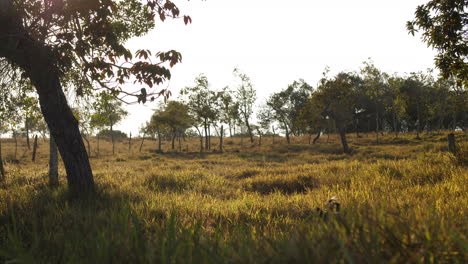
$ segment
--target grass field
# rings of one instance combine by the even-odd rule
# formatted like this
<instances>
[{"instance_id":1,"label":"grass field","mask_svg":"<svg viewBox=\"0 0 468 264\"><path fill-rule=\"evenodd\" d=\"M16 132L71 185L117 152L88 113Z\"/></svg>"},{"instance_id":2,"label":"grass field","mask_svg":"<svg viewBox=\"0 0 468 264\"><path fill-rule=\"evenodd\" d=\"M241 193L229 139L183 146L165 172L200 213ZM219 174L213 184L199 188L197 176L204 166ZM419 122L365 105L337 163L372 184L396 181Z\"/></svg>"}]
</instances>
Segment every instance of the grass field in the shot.
<instances>
[{"instance_id":1,"label":"grass field","mask_svg":"<svg viewBox=\"0 0 468 264\"><path fill-rule=\"evenodd\" d=\"M156 154L157 141L146 141L142 153L138 151L140 141L135 140L130 153L127 141L118 142L116 155L111 155L110 143L101 141L99 159L95 154L96 143L93 138L91 161L97 186L97 195L83 200L68 199L64 170L60 168L61 187L53 189L48 186L48 143L41 139L36 163L30 161L30 151L25 151L24 139L20 144L18 153L19 163L12 162L13 140L3 139L3 153L6 158L7 178L0 186L0 262L13 263L468 263L468 135L460 132L457 136L459 151L457 156L447 153L446 134L423 134L419 141L412 135L403 135L397 139L389 135L384 136L380 144L375 144L375 134L359 138L349 135L353 154L344 156L336 136L322 137L317 145L307 145L308 138L294 138L291 145L284 144L284 139L263 138L262 146L251 146L246 137L241 147L239 139L225 139L225 153L197 153L199 141L194 138L182 143L180 153L169 151L170 142L165 142L163 147L168 153ZM339 213L330 210L326 204L332 196L341 204ZM213 139L213 149L217 148L217 139Z\"/></svg>"}]
</instances>

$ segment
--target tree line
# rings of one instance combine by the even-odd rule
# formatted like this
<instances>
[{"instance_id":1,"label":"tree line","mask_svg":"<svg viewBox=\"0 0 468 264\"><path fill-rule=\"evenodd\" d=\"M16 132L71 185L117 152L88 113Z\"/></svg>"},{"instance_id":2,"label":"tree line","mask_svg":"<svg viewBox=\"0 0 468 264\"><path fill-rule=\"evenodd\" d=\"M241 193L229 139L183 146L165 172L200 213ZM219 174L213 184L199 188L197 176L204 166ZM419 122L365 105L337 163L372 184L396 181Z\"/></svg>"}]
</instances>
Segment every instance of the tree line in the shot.
<instances>
[{"instance_id":1,"label":"tree line","mask_svg":"<svg viewBox=\"0 0 468 264\"><path fill-rule=\"evenodd\" d=\"M142 129L142 133L149 136L161 138L171 138L173 150L176 138L183 138L196 135L200 138L200 150L210 150L211 135L247 136L253 144L254 136L273 135L284 134L286 142L290 143L290 136L316 135L314 144L322 133L339 133L344 153L350 153L345 134L350 133L375 133L376 141L385 133L393 133L396 138L400 132L415 132L417 139L422 131L459 130L465 131L468 124L468 93L453 80L435 77L432 71L403 74L392 74L386 73L377 68L372 61L365 61L359 71L343 72L331 76L327 68L315 88L303 80L295 81L280 91L271 94L267 100L256 107L256 92L248 76L237 69L233 70L239 84L233 89L226 87L217 90L211 88L207 75L201 74L196 78L193 85L182 89L180 96L176 99L160 105ZM158 150L162 151L160 142Z\"/></svg>"}]
</instances>

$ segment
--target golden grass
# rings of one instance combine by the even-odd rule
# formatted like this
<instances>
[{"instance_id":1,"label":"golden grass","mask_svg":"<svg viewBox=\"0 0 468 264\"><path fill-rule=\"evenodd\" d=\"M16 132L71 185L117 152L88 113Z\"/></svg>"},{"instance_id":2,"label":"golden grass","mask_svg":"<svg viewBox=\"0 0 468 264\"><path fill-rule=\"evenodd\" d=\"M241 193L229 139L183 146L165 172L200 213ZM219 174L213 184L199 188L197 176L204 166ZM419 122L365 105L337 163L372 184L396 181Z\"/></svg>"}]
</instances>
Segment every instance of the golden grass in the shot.
<instances>
[{"instance_id":1,"label":"golden grass","mask_svg":"<svg viewBox=\"0 0 468 264\"><path fill-rule=\"evenodd\" d=\"M6 162L7 178L0 186L0 261L59 263L258 263L343 263L404 263L435 262L466 263L468 250L467 229L468 201L467 134L457 134L461 154L455 156L446 152L446 135L426 135L419 141L413 135L405 135L398 140L387 134L380 144L375 144L373 135L356 138L350 134L353 155L342 155L337 136L331 136L328 145L324 136L317 145L307 145L308 138L293 138L293 144L287 145L278 137L274 145L271 138L264 138L261 146L251 145L246 138L242 147L239 139L225 139L225 153L199 153L199 139L189 139L181 145L184 152L156 153L157 141L147 141L142 152L138 152L139 142L135 140L130 154L127 141L118 142L116 155L111 155L111 144L101 142L101 155L96 158L94 138L91 161L99 194L86 200L75 201L67 198L64 170L60 169L61 187L51 190L47 185L47 142L41 142L36 163L30 163L29 152L16 164ZM335 195L341 204L340 214L318 212L317 208L327 211L326 201ZM4 155L11 156L13 142L4 140ZM163 149L169 151L170 142L165 142ZM213 149L217 148L217 140L212 138Z\"/></svg>"}]
</instances>

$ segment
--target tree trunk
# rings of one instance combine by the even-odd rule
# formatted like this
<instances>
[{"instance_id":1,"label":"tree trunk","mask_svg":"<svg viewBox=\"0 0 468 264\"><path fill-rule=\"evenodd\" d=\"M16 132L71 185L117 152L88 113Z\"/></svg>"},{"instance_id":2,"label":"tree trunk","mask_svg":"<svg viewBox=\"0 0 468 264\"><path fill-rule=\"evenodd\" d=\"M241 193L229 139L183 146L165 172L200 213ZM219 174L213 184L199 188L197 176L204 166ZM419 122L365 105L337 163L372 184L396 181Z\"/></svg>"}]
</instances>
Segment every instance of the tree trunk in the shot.
<instances>
[{"instance_id":1,"label":"tree trunk","mask_svg":"<svg viewBox=\"0 0 468 264\"><path fill-rule=\"evenodd\" d=\"M313 144L315 144L318 140L320 137L321 133L320 129L313 141Z\"/></svg>"},{"instance_id":2,"label":"tree trunk","mask_svg":"<svg viewBox=\"0 0 468 264\"><path fill-rule=\"evenodd\" d=\"M179 150L179 152L182 152L181 140L181 136L179 134L178 138Z\"/></svg>"},{"instance_id":3,"label":"tree trunk","mask_svg":"<svg viewBox=\"0 0 468 264\"><path fill-rule=\"evenodd\" d=\"M208 125L208 150L211 150L211 127L212 126Z\"/></svg>"},{"instance_id":4,"label":"tree trunk","mask_svg":"<svg viewBox=\"0 0 468 264\"><path fill-rule=\"evenodd\" d=\"M113 125L111 122L110 129L111 134L112 148L112 154L115 155L115 140L113 130Z\"/></svg>"},{"instance_id":5,"label":"tree trunk","mask_svg":"<svg viewBox=\"0 0 468 264\"><path fill-rule=\"evenodd\" d=\"M257 128L257 132L259 136L259 146L261 146L262 142L262 135L260 129Z\"/></svg>"},{"instance_id":6,"label":"tree trunk","mask_svg":"<svg viewBox=\"0 0 468 264\"><path fill-rule=\"evenodd\" d=\"M159 130L157 131L158 137L158 152L161 153L162 153L162 149L161 134Z\"/></svg>"},{"instance_id":7,"label":"tree trunk","mask_svg":"<svg viewBox=\"0 0 468 264\"><path fill-rule=\"evenodd\" d=\"M221 125L220 136L220 145L219 150L222 154L223 150L223 138L224 130L223 125Z\"/></svg>"},{"instance_id":8,"label":"tree trunk","mask_svg":"<svg viewBox=\"0 0 468 264\"><path fill-rule=\"evenodd\" d=\"M17 131L13 130L13 135L15 143L14 158L14 160L17 160L17 158L18 144L16 132Z\"/></svg>"},{"instance_id":9,"label":"tree trunk","mask_svg":"<svg viewBox=\"0 0 468 264\"><path fill-rule=\"evenodd\" d=\"M59 184L58 173L58 156L57 147L54 139L51 135L50 138L50 144L49 167L49 184L52 186L56 186Z\"/></svg>"},{"instance_id":10,"label":"tree trunk","mask_svg":"<svg viewBox=\"0 0 468 264\"><path fill-rule=\"evenodd\" d=\"M205 149L208 150L209 150L209 146L208 133L208 129L207 120L205 119L204 123L205 139Z\"/></svg>"},{"instance_id":11,"label":"tree trunk","mask_svg":"<svg viewBox=\"0 0 468 264\"><path fill-rule=\"evenodd\" d=\"M33 150L32 157L32 162L35 162L37 149L37 143L38 145L37 141L38 139L37 135L35 135L34 140Z\"/></svg>"},{"instance_id":12,"label":"tree trunk","mask_svg":"<svg viewBox=\"0 0 468 264\"><path fill-rule=\"evenodd\" d=\"M286 123L284 123L285 127L286 137L287 143L290 144L290 140L288 127Z\"/></svg>"},{"instance_id":13,"label":"tree trunk","mask_svg":"<svg viewBox=\"0 0 468 264\"><path fill-rule=\"evenodd\" d=\"M344 153L349 154L350 152L346 137L346 131L344 126L340 124L339 128L339 132Z\"/></svg>"},{"instance_id":14,"label":"tree trunk","mask_svg":"<svg viewBox=\"0 0 468 264\"><path fill-rule=\"evenodd\" d=\"M129 140L129 151L131 154L131 145L132 135L130 131Z\"/></svg>"},{"instance_id":15,"label":"tree trunk","mask_svg":"<svg viewBox=\"0 0 468 264\"><path fill-rule=\"evenodd\" d=\"M143 137L139 148L139 152L143 151L142 150L143 145L145 138L146 134L144 132Z\"/></svg>"},{"instance_id":16,"label":"tree trunk","mask_svg":"<svg viewBox=\"0 0 468 264\"><path fill-rule=\"evenodd\" d=\"M253 143L254 141L253 136L253 132L252 134L251 128L249 123L248 118L245 118L245 120L248 131L250 138L250 142Z\"/></svg>"},{"instance_id":17,"label":"tree trunk","mask_svg":"<svg viewBox=\"0 0 468 264\"><path fill-rule=\"evenodd\" d=\"M0 35L7 36L4 40L0 41L0 57L6 58L10 62L15 64L22 69L32 82L38 94L42 113L55 140L63 160L67 174L67 178L69 189L73 196L81 196L82 194L94 191L94 180L87 153L79 130L78 123L71 110L68 104L59 79L59 70L56 68L53 54L43 43L37 42L28 37L21 25L21 23L15 20L16 16L0 15L0 24L5 23L10 26L4 27L0 27ZM25 35L19 39L17 35Z\"/></svg>"},{"instance_id":18,"label":"tree trunk","mask_svg":"<svg viewBox=\"0 0 468 264\"><path fill-rule=\"evenodd\" d=\"M172 145L172 150L176 149L175 148L175 144L176 132L173 132L172 141L172 143L171 147Z\"/></svg>"},{"instance_id":19,"label":"tree trunk","mask_svg":"<svg viewBox=\"0 0 468 264\"><path fill-rule=\"evenodd\" d=\"M5 178L5 172L3 164L2 153L2 148L1 137L0 140L0 182L4 180Z\"/></svg>"}]
</instances>

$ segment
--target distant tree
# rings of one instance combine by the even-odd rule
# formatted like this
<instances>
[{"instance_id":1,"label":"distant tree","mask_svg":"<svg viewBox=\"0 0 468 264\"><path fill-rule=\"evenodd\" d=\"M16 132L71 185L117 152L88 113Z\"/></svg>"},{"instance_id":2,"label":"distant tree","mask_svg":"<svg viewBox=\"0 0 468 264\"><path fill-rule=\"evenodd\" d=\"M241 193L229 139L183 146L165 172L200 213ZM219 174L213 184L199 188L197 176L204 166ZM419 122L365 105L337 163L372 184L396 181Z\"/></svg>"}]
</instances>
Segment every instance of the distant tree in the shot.
<instances>
[{"instance_id":1,"label":"distant tree","mask_svg":"<svg viewBox=\"0 0 468 264\"><path fill-rule=\"evenodd\" d=\"M383 113L385 110L384 101L385 103L385 96L387 87L386 81L387 75L379 70L373 63L371 60L363 62L363 67L361 71L363 82L367 95L374 104L376 127L375 125L376 138L377 144L379 141L379 136L380 126L382 126L382 121L381 123Z\"/></svg>"},{"instance_id":2,"label":"distant tree","mask_svg":"<svg viewBox=\"0 0 468 264\"><path fill-rule=\"evenodd\" d=\"M266 109L263 111L268 111L271 121L277 121L284 130L288 144L290 143L290 134L291 132L298 136L306 130L302 121L301 111L306 105L312 91L312 87L302 80L299 81L294 81L288 88L277 93L273 93L266 102Z\"/></svg>"},{"instance_id":3,"label":"distant tree","mask_svg":"<svg viewBox=\"0 0 468 264\"><path fill-rule=\"evenodd\" d=\"M357 100L356 99L355 86L361 81L358 75L350 73L342 73L337 74L335 78L329 79L324 77L321 81L316 91L312 95L311 102L318 109L322 109L321 114L334 120L339 131L344 153L351 153L347 142L346 133L346 126L352 121L355 110Z\"/></svg>"},{"instance_id":4,"label":"distant tree","mask_svg":"<svg viewBox=\"0 0 468 264\"><path fill-rule=\"evenodd\" d=\"M193 118L194 123L193 124L201 136L202 135L200 129L197 127L201 126L204 130L205 140L205 149L210 150L210 127L213 122L219 118L219 112L217 108L218 104L218 94L211 90L210 91L208 79L205 75L201 74L195 80L195 85L191 87L187 87L182 90L181 94L184 98L189 109L190 114Z\"/></svg>"},{"instance_id":5,"label":"distant tree","mask_svg":"<svg viewBox=\"0 0 468 264\"><path fill-rule=\"evenodd\" d=\"M466 0L432 0L424 4L418 6L415 12L415 19L407 22L407 29L413 36L416 32L421 31L423 41L438 51L435 61L436 65L441 71L442 76L446 79L453 77L459 86L468 86L468 50L467 29L468 21L467 4Z\"/></svg>"},{"instance_id":6,"label":"distant tree","mask_svg":"<svg viewBox=\"0 0 468 264\"><path fill-rule=\"evenodd\" d=\"M393 76L388 78L388 96L387 94L388 101L385 105L387 106L387 110L390 112L392 116L393 130L395 134L395 137L398 137L399 128L398 128L400 120L406 113L407 98L402 92L401 88L404 86L405 79L397 76Z\"/></svg>"},{"instance_id":7,"label":"distant tree","mask_svg":"<svg viewBox=\"0 0 468 264\"><path fill-rule=\"evenodd\" d=\"M98 100L94 104L94 113L91 118L94 126L99 127L109 126L112 143L112 153L115 154L115 144L114 133L112 133L113 127L121 121L124 117L128 115L127 111L122 108L122 103L116 99L108 93L104 92L100 94Z\"/></svg>"},{"instance_id":8,"label":"distant tree","mask_svg":"<svg viewBox=\"0 0 468 264\"><path fill-rule=\"evenodd\" d=\"M176 149L175 148L175 140L177 136L182 137L185 132L188 128L192 126L192 120L189 114L189 109L187 105L181 102L175 101L170 101L160 110L155 112L151 118L150 123L152 127L156 127L160 129L163 127L167 128L170 134L171 134L172 150Z\"/></svg>"},{"instance_id":9,"label":"distant tree","mask_svg":"<svg viewBox=\"0 0 468 264\"><path fill-rule=\"evenodd\" d=\"M235 95L237 101L239 105L239 112L241 119L244 123L247 128L250 138L251 143L254 142L252 129L251 129L249 121L253 113L253 109L256 99L256 92L253 88L250 78L246 74L242 73L239 69L235 68L234 71L234 75L240 79L240 84L237 89Z\"/></svg>"}]
</instances>

